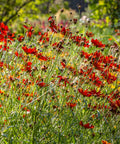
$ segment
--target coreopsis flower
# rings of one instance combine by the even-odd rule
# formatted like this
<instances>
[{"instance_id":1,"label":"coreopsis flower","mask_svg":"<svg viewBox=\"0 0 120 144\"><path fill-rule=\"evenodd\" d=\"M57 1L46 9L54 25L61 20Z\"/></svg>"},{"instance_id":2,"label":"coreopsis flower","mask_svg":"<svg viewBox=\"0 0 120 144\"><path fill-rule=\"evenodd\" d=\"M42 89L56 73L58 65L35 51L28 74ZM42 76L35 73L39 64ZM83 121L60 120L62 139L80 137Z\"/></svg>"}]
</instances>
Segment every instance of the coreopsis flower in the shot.
<instances>
[{"instance_id":1,"label":"coreopsis flower","mask_svg":"<svg viewBox=\"0 0 120 144\"><path fill-rule=\"evenodd\" d=\"M33 55L37 54L37 52L36 47L32 48L27 48L27 46L23 46L22 49L28 54L35 54Z\"/></svg>"},{"instance_id":2,"label":"coreopsis flower","mask_svg":"<svg viewBox=\"0 0 120 144\"><path fill-rule=\"evenodd\" d=\"M86 35L89 37L93 37L95 35L91 32L88 32L87 30Z\"/></svg>"},{"instance_id":3,"label":"coreopsis flower","mask_svg":"<svg viewBox=\"0 0 120 144\"><path fill-rule=\"evenodd\" d=\"M85 128L88 129L93 129L94 127L95 126L91 124L91 126L89 123L85 124L84 125L82 121L80 121L79 124L80 125Z\"/></svg>"},{"instance_id":4,"label":"coreopsis flower","mask_svg":"<svg viewBox=\"0 0 120 144\"><path fill-rule=\"evenodd\" d=\"M7 24L6 26L3 22L1 23L0 24L0 28L1 34L6 35L7 35L7 33L9 30Z\"/></svg>"},{"instance_id":5,"label":"coreopsis flower","mask_svg":"<svg viewBox=\"0 0 120 144\"><path fill-rule=\"evenodd\" d=\"M19 55L17 51L16 50L15 54L18 58L18 54Z\"/></svg>"},{"instance_id":6,"label":"coreopsis flower","mask_svg":"<svg viewBox=\"0 0 120 144\"><path fill-rule=\"evenodd\" d=\"M0 94L3 94L5 92L1 90L0 89Z\"/></svg>"},{"instance_id":7,"label":"coreopsis flower","mask_svg":"<svg viewBox=\"0 0 120 144\"><path fill-rule=\"evenodd\" d=\"M63 27L62 27L60 31L62 35L67 35L68 36L69 35L70 37L71 31L70 33L70 29Z\"/></svg>"},{"instance_id":8,"label":"coreopsis flower","mask_svg":"<svg viewBox=\"0 0 120 144\"><path fill-rule=\"evenodd\" d=\"M13 42L14 40L15 34L10 32L9 28L8 30L8 25L7 27L4 23L0 23L0 42L4 42L4 44L3 51L7 51L6 50L10 48L8 47L7 46L7 42L9 41L10 44L12 40Z\"/></svg>"},{"instance_id":9,"label":"coreopsis flower","mask_svg":"<svg viewBox=\"0 0 120 144\"><path fill-rule=\"evenodd\" d=\"M48 32L46 32L43 34L40 32L37 33L41 36L38 41L38 42L42 42L43 43L49 42L49 37Z\"/></svg>"},{"instance_id":10,"label":"coreopsis flower","mask_svg":"<svg viewBox=\"0 0 120 144\"><path fill-rule=\"evenodd\" d=\"M102 140L102 144L112 144L104 140Z\"/></svg>"},{"instance_id":11,"label":"coreopsis flower","mask_svg":"<svg viewBox=\"0 0 120 144\"><path fill-rule=\"evenodd\" d=\"M17 40L20 42L22 42L24 40L24 36L18 36Z\"/></svg>"},{"instance_id":12,"label":"coreopsis flower","mask_svg":"<svg viewBox=\"0 0 120 144\"><path fill-rule=\"evenodd\" d=\"M76 45L80 46L89 47L90 45L89 44L89 40L86 39L86 37L81 38L83 37L80 36L71 36L71 40L72 39L75 44L76 42Z\"/></svg>"},{"instance_id":13,"label":"coreopsis flower","mask_svg":"<svg viewBox=\"0 0 120 144\"><path fill-rule=\"evenodd\" d=\"M0 61L0 66L2 69L3 65L3 62Z\"/></svg>"},{"instance_id":14,"label":"coreopsis flower","mask_svg":"<svg viewBox=\"0 0 120 144\"><path fill-rule=\"evenodd\" d=\"M39 60L44 61L46 61L50 59L49 57L41 55L43 54L41 53L37 53L36 56Z\"/></svg>"},{"instance_id":15,"label":"coreopsis flower","mask_svg":"<svg viewBox=\"0 0 120 144\"><path fill-rule=\"evenodd\" d=\"M63 62L61 62L61 64L63 67L64 69L66 66L67 65Z\"/></svg>"},{"instance_id":16,"label":"coreopsis flower","mask_svg":"<svg viewBox=\"0 0 120 144\"><path fill-rule=\"evenodd\" d=\"M71 108L75 107L77 104L75 103L70 102L66 102L66 105L70 107Z\"/></svg>"},{"instance_id":17,"label":"coreopsis flower","mask_svg":"<svg viewBox=\"0 0 120 144\"><path fill-rule=\"evenodd\" d=\"M81 88L77 90L84 96L89 97L93 96L92 95L92 93L86 89L87 90L84 90Z\"/></svg>"},{"instance_id":18,"label":"coreopsis flower","mask_svg":"<svg viewBox=\"0 0 120 144\"><path fill-rule=\"evenodd\" d=\"M25 66L25 69L27 72L31 72L32 66L31 68L32 62L27 62Z\"/></svg>"},{"instance_id":19,"label":"coreopsis flower","mask_svg":"<svg viewBox=\"0 0 120 144\"><path fill-rule=\"evenodd\" d=\"M57 27L55 23L55 21L51 15L48 19L48 21L50 24L50 26L49 26L52 31L52 32L57 33Z\"/></svg>"},{"instance_id":20,"label":"coreopsis flower","mask_svg":"<svg viewBox=\"0 0 120 144\"><path fill-rule=\"evenodd\" d=\"M32 26L30 27L29 27L25 25L22 26L26 29L27 29L27 32L26 33L29 38L31 38L32 35L34 31Z\"/></svg>"},{"instance_id":21,"label":"coreopsis flower","mask_svg":"<svg viewBox=\"0 0 120 144\"><path fill-rule=\"evenodd\" d=\"M115 80L116 82L117 77L113 75L109 72L109 69L107 69L103 71L102 72L101 76L103 76L103 78L107 80L108 84L110 84L114 82Z\"/></svg>"},{"instance_id":22,"label":"coreopsis flower","mask_svg":"<svg viewBox=\"0 0 120 144\"><path fill-rule=\"evenodd\" d=\"M37 79L36 84L40 87L47 87L49 85L45 83L38 80Z\"/></svg>"},{"instance_id":23,"label":"coreopsis flower","mask_svg":"<svg viewBox=\"0 0 120 144\"><path fill-rule=\"evenodd\" d=\"M95 76L95 72L94 72L90 74L89 75L90 80L91 78L92 83L99 87L102 86L103 86L102 80L101 82L100 79L98 76Z\"/></svg>"},{"instance_id":24,"label":"coreopsis flower","mask_svg":"<svg viewBox=\"0 0 120 144\"><path fill-rule=\"evenodd\" d=\"M120 113L120 109L119 111L120 107L120 100L119 99L114 101L112 99L109 101L111 109L110 107L110 109L111 111L116 113Z\"/></svg>"},{"instance_id":25,"label":"coreopsis flower","mask_svg":"<svg viewBox=\"0 0 120 144\"><path fill-rule=\"evenodd\" d=\"M103 43L101 42L100 41L96 39L92 39L91 41L94 45L95 46L100 48L101 46L102 48L105 47L105 44L101 44Z\"/></svg>"},{"instance_id":26,"label":"coreopsis flower","mask_svg":"<svg viewBox=\"0 0 120 144\"><path fill-rule=\"evenodd\" d=\"M89 91L87 90L88 89L84 90L81 88L79 88L78 91L84 96L89 97L93 96L100 97L104 97L104 93L103 95L99 90L98 92L94 89Z\"/></svg>"},{"instance_id":27,"label":"coreopsis flower","mask_svg":"<svg viewBox=\"0 0 120 144\"><path fill-rule=\"evenodd\" d=\"M59 83L63 81L65 84L65 88L67 83L69 84L68 78L63 76L58 76L56 77L60 79L59 80L58 84L61 84Z\"/></svg>"}]
</instances>

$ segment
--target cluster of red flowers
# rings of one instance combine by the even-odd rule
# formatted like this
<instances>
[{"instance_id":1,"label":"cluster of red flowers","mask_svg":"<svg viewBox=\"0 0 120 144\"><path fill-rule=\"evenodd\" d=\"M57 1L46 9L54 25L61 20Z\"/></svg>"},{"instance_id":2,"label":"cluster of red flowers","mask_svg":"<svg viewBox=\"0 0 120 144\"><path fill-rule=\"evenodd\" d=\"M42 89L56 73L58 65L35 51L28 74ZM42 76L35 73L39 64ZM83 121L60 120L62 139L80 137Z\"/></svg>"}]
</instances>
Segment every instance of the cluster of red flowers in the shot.
<instances>
[{"instance_id":1,"label":"cluster of red flowers","mask_svg":"<svg viewBox=\"0 0 120 144\"><path fill-rule=\"evenodd\" d=\"M48 19L48 21L50 24L50 28L52 31L53 32L57 33L57 27L55 23L55 21L54 21L52 16L51 15Z\"/></svg>"},{"instance_id":2,"label":"cluster of red flowers","mask_svg":"<svg viewBox=\"0 0 120 144\"><path fill-rule=\"evenodd\" d=\"M4 68L2 67L4 66L10 70L12 70L14 67L1 61L0 62L0 68Z\"/></svg>"},{"instance_id":3,"label":"cluster of red flowers","mask_svg":"<svg viewBox=\"0 0 120 144\"><path fill-rule=\"evenodd\" d=\"M89 97L93 96L100 97L104 97L104 93L103 95L99 90L98 92L94 89L90 91L86 90L88 89L84 90L81 88L77 90L84 96Z\"/></svg>"},{"instance_id":4,"label":"cluster of red flowers","mask_svg":"<svg viewBox=\"0 0 120 144\"><path fill-rule=\"evenodd\" d=\"M43 56L42 53L38 53L38 49L37 51L36 47L32 48L27 48L27 46L23 46L22 49L28 54L32 54L36 55L36 56L39 60L46 61L52 59L48 57L47 56ZM16 56L18 56L18 53L16 51Z\"/></svg>"},{"instance_id":5,"label":"cluster of red flowers","mask_svg":"<svg viewBox=\"0 0 120 144\"><path fill-rule=\"evenodd\" d=\"M89 53L82 51L81 50L81 54L82 58L83 56L90 61L90 62L94 67L96 69L100 71L101 72L101 76L103 76L103 77L109 84L112 83L117 79L116 76L113 75L109 72L112 70L116 71L120 71L120 63L119 65L113 61L116 60L111 56L106 56L102 55L99 51L97 51L94 53L89 54Z\"/></svg>"},{"instance_id":6,"label":"cluster of red flowers","mask_svg":"<svg viewBox=\"0 0 120 144\"><path fill-rule=\"evenodd\" d=\"M94 45L95 46L100 48L103 47L101 48L105 47L105 44L101 44L103 43L101 42L100 41L96 39L92 39L91 41Z\"/></svg>"},{"instance_id":7,"label":"cluster of red flowers","mask_svg":"<svg viewBox=\"0 0 120 144\"><path fill-rule=\"evenodd\" d=\"M120 94L118 90L114 90L114 91L110 93L107 97L108 101L109 99L110 106L110 110L115 113L120 113Z\"/></svg>"},{"instance_id":8,"label":"cluster of red flowers","mask_svg":"<svg viewBox=\"0 0 120 144\"><path fill-rule=\"evenodd\" d=\"M39 38L39 42L42 42L43 44L50 41L49 40L48 32L43 33L39 32L37 33L42 37Z\"/></svg>"},{"instance_id":9,"label":"cluster of red flowers","mask_svg":"<svg viewBox=\"0 0 120 144\"><path fill-rule=\"evenodd\" d=\"M103 109L107 109L110 110L110 106L104 105L105 104L101 105L99 104L91 105L91 103L88 104L88 108L89 108L93 110Z\"/></svg>"},{"instance_id":10,"label":"cluster of red flowers","mask_svg":"<svg viewBox=\"0 0 120 144\"><path fill-rule=\"evenodd\" d=\"M80 36L71 36L71 40L72 39L75 44L76 42L76 45L80 46L89 47L90 45L89 44L89 40L86 39L86 37L81 38L83 37Z\"/></svg>"},{"instance_id":11,"label":"cluster of red flowers","mask_svg":"<svg viewBox=\"0 0 120 144\"><path fill-rule=\"evenodd\" d=\"M54 50L55 49L57 50L55 51L61 52L62 50L63 49L64 49L63 45L63 41L59 41L61 42L56 42L52 44Z\"/></svg>"},{"instance_id":12,"label":"cluster of red flowers","mask_svg":"<svg viewBox=\"0 0 120 144\"><path fill-rule=\"evenodd\" d=\"M60 79L59 80L58 84L61 84L59 83L63 81L65 84L65 88L67 83L69 84L68 78L63 76L58 76L56 77Z\"/></svg>"},{"instance_id":13,"label":"cluster of red flowers","mask_svg":"<svg viewBox=\"0 0 120 144\"><path fill-rule=\"evenodd\" d=\"M56 25L54 20L53 17L49 17L48 22L49 20L51 30L53 30L51 31L56 33L59 32L64 35L66 36L70 36L69 37L75 44L76 42L76 45L80 46L89 47L89 40L86 39L86 37L81 38L83 37L80 36L72 36L72 32L71 34L70 29L64 27L64 25L60 30L59 26Z\"/></svg>"},{"instance_id":14,"label":"cluster of red flowers","mask_svg":"<svg viewBox=\"0 0 120 144\"><path fill-rule=\"evenodd\" d=\"M12 43L10 42L15 40L14 39L15 36L13 32L12 34L8 28L9 27L4 24L5 23L0 23L0 42L4 42L3 51L5 51L10 48L7 46L7 42ZM0 48L2 48L2 45L0 45Z\"/></svg>"}]
</instances>

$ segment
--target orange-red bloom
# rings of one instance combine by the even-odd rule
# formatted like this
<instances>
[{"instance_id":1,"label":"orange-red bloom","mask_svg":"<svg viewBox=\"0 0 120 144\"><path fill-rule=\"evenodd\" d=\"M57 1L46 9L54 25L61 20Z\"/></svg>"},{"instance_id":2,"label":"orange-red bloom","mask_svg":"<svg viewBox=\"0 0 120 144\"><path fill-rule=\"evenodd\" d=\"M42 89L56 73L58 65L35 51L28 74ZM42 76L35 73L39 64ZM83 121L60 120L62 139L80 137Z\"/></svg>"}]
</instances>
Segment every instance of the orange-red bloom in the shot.
<instances>
[{"instance_id":1,"label":"orange-red bloom","mask_svg":"<svg viewBox=\"0 0 120 144\"><path fill-rule=\"evenodd\" d=\"M33 27L31 27L33 26L29 27L25 25L22 26L26 29L27 29L27 32L26 33L29 38L31 38L31 37L33 33Z\"/></svg>"},{"instance_id":2,"label":"orange-red bloom","mask_svg":"<svg viewBox=\"0 0 120 144\"><path fill-rule=\"evenodd\" d=\"M93 46L100 47L105 47L105 44L101 44L103 43L101 42L100 41L96 39L92 39L91 42L95 45Z\"/></svg>"},{"instance_id":3,"label":"orange-red bloom","mask_svg":"<svg viewBox=\"0 0 120 144\"><path fill-rule=\"evenodd\" d=\"M37 79L36 84L41 87L45 87L49 85L45 84L47 83L41 82L40 83Z\"/></svg>"},{"instance_id":4,"label":"orange-red bloom","mask_svg":"<svg viewBox=\"0 0 120 144\"><path fill-rule=\"evenodd\" d=\"M35 54L33 55L37 54L37 52L36 47L32 48L27 48L27 46L23 46L22 49L28 54Z\"/></svg>"},{"instance_id":5,"label":"orange-red bloom","mask_svg":"<svg viewBox=\"0 0 120 144\"><path fill-rule=\"evenodd\" d=\"M66 105L70 107L71 108L75 107L77 104L75 103L70 102L66 102Z\"/></svg>"},{"instance_id":6,"label":"orange-red bloom","mask_svg":"<svg viewBox=\"0 0 120 144\"><path fill-rule=\"evenodd\" d=\"M79 124L80 125L85 128L88 129L93 129L94 127L95 126L88 124L90 123L85 124L84 125L82 121L80 121Z\"/></svg>"},{"instance_id":7,"label":"orange-red bloom","mask_svg":"<svg viewBox=\"0 0 120 144\"><path fill-rule=\"evenodd\" d=\"M102 144L112 144L104 140L102 140Z\"/></svg>"}]
</instances>

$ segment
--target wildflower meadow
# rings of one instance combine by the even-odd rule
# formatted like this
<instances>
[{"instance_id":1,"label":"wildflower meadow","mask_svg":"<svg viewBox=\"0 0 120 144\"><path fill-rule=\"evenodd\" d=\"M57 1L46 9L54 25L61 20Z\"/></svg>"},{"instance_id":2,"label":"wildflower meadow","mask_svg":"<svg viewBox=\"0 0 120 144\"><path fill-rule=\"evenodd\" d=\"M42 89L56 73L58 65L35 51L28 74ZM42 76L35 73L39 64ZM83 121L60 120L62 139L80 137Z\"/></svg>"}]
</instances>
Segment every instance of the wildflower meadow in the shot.
<instances>
[{"instance_id":1,"label":"wildflower meadow","mask_svg":"<svg viewBox=\"0 0 120 144\"><path fill-rule=\"evenodd\" d=\"M114 30L108 26L102 29L93 21L89 21L83 23L77 18L73 18L66 22L57 23L54 16L49 16L47 23L43 28L42 26L38 29L34 26L26 22L21 24L24 32L18 33L10 30L8 26L2 22L0 24L0 118L0 143L3 144L120 144L120 40L120 32L118 28Z\"/></svg>"}]
</instances>

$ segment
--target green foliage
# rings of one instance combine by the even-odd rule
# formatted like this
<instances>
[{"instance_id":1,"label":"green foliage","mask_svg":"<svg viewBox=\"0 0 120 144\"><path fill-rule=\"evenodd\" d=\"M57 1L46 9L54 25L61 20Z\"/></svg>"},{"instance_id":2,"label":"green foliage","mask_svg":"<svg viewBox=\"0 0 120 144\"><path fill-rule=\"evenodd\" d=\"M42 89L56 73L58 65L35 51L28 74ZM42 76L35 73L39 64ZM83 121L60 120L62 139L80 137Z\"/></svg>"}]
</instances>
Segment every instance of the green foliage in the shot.
<instances>
[{"instance_id":1,"label":"green foliage","mask_svg":"<svg viewBox=\"0 0 120 144\"><path fill-rule=\"evenodd\" d=\"M65 9L69 9L69 4L66 0L64 3L64 7Z\"/></svg>"},{"instance_id":2,"label":"green foliage","mask_svg":"<svg viewBox=\"0 0 120 144\"><path fill-rule=\"evenodd\" d=\"M46 3L50 1L48 0L21 0L23 1L19 0L2 0L0 3L0 21L4 22L6 24L9 22L13 22L18 16L19 14L20 16L20 20L24 21L22 20L27 17L30 18L34 19L38 19L38 15L40 14L40 5L46 2Z\"/></svg>"},{"instance_id":3,"label":"green foliage","mask_svg":"<svg viewBox=\"0 0 120 144\"><path fill-rule=\"evenodd\" d=\"M69 9L68 2L63 2L63 0L59 1L53 0L22 0L0 0L0 22L3 22L8 25L13 27L17 24L18 25L20 25L20 23L26 21L24 20L29 19L31 21L36 20L40 20L42 15L43 14L48 15L51 10L52 15L53 14L57 13L58 10L64 7L65 9Z\"/></svg>"},{"instance_id":4,"label":"green foliage","mask_svg":"<svg viewBox=\"0 0 120 144\"><path fill-rule=\"evenodd\" d=\"M0 7L1 11L0 12L0 21L4 21L2 22L7 23L12 19L13 21L15 19L17 15L20 10L31 2L33 1L31 0L26 0L25 2L25 0L21 2L20 0L14 1L16 0L10 0L12 1L8 0L3 0L5 1L1 1Z\"/></svg>"},{"instance_id":5,"label":"green foliage","mask_svg":"<svg viewBox=\"0 0 120 144\"><path fill-rule=\"evenodd\" d=\"M89 2L89 6L91 9L91 17L97 20L100 19L106 19L107 25L110 21L112 25L112 27L120 27L120 8L119 10L120 5L120 1L118 0L98 0L100 1L96 0L92 0Z\"/></svg>"}]
</instances>

